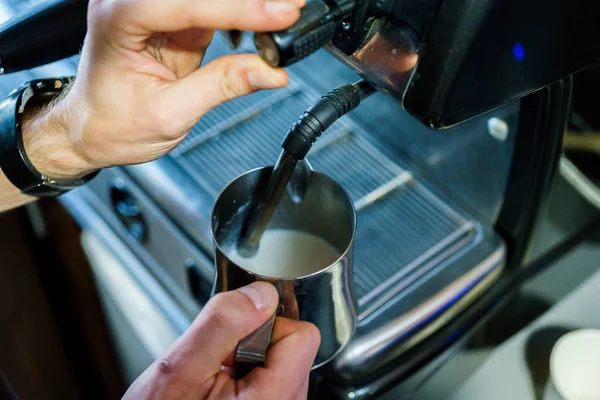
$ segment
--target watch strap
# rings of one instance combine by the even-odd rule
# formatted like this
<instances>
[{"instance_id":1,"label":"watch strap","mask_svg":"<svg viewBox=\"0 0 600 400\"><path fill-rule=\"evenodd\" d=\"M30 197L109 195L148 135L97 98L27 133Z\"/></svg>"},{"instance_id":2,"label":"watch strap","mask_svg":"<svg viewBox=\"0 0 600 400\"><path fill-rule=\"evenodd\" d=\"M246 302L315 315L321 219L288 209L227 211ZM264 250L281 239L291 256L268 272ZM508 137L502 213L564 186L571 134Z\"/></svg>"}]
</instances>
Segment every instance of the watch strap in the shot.
<instances>
[{"instance_id":1,"label":"watch strap","mask_svg":"<svg viewBox=\"0 0 600 400\"><path fill-rule=\"evenodd\" d=\"M40 197L54 197L84 184L93 178L97 173L90 174L83 178L67 181L60 181L54 180L40 173L32 164L25 151L22 135L22 118L27 101L33 97L41 95L50 96L57 95L71 82L72 78L56 78L54 79L42 79L30 81L10 93L0 105L0 168L11 183L21 190L23 194Z\"/></svg>"}]
</instances>

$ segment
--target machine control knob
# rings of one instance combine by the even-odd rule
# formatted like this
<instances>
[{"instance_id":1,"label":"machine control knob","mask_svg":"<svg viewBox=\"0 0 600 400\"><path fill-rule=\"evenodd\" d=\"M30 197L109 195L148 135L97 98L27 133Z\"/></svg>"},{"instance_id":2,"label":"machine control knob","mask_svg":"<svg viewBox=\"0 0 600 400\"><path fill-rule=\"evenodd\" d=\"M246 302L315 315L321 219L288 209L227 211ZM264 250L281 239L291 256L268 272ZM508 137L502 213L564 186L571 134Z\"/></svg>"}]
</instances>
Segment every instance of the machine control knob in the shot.
<instances>
[{"instance_id":1,"label":"machine control knob","mask_svg":"<svg viewBox=\"0 0 600 400\"><path fill-rule=\"evenodd\" d=\"M259 55L270 65L274 67L284 67L292 64L308 56L329 43L334 36L338 25L351 8L349 1L345 1L340 4L334 1L327 3L321 0L308 0L306 5L301 11L301 15L298 21L290 28L278 32L256 33L254 40Z\"/></svg>"},{"instance_id":2,"label":"machine control knob","mask_svg":"<svg viewBox=\"0 0 600 400\"><path fill-rule=\"evenodd\" d=\"M115 212L118 218L127 230L131 238L140 243L144 243L146 240L148 235L148 231L146 223L142 213L142 208L134 197L126 188L124 184L121 180L117 180L113 184L110 190L110 197L113 209Z\"/></svg>"}]
</instances>

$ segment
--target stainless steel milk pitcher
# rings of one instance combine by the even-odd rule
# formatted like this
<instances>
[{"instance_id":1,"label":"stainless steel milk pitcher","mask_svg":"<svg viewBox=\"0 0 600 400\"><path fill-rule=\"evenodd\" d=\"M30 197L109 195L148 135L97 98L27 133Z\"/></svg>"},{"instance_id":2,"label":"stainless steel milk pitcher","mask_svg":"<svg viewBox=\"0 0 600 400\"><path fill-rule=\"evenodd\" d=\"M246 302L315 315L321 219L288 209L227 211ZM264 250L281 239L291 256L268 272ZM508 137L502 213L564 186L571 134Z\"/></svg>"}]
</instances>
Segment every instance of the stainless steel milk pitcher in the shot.
<instances>
[{"instance_id":1,"label":"stainless steel milk pitcher","mask_svg":"<svg viewBox=\"0 0 600 400\"><path fill-rule=\"evenodd\" d=\"M211 220L215 254L216 274L213 293L223 292L239 288L255 281L267 281L275 285L280 294L280 312L282 317L311 322L319 328L321 335L321 343L313 368L319 367L332 359L348 344L356 329L357 315L353 286L353 261L352 252L356 226L356 212L352 201L346 191L333 179L322 173L311 171L309 179L300 198L291 191L286 191L273 216L267 229L291 229L314 235L325 240L339 252L340 257L333 263L312 274L286 279L278 279L253 273L232 261L227 256L229 248L237 243L241 226L252 198L265 186L274 167L263 167L248 172L231 181L217 198L214 205ZM248 363L251 368L264 361L269 343L274 318L240 343L236 356L236 368Z\"/></svg>"}]
</instances>

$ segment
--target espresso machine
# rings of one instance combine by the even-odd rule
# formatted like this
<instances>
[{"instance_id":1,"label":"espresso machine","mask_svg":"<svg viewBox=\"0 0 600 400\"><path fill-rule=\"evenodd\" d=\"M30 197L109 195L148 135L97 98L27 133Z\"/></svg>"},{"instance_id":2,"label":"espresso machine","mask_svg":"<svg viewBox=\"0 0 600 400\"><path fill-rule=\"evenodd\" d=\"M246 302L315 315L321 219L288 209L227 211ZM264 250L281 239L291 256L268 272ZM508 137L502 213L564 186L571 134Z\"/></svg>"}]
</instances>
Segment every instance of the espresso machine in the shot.
<instances>
[{"instance_id":1,"label":"espresso machine","mask_svg":"<svg viewBox=\"0 0 600 400\"><path fill-rule=\"evenodd\" d=\"M595 63L600 53L600 2L579 0L309 0L298 23L285 31L268 33L218 32L209 48L205 62L230 52L257 52L271 65L288 67L291 83L281 90L265 91L232 101L209 112L172 153L151 163L105 170L88 185L60 198L84 230L83 244L89 254L127 376L133 377L175 337L182 332L208 299L214 275L209 215L214 199L227 182L247 170L271 163L276 158L283 135L308 106L333 87L363 78L379 90L355 110L335 123L316 143L307 157L314 169L325 172L343 185L356 205L358 220L354 269L359 325L352 341L332 362L314 371L314 391L331 398L373 398L443 358L527 276L533 242L547 195L561 156L563 135L570 117L573 74ZM74 74L85 29L86 1L24 2L4 0L14 17L0 29L0 59L6 75L0 79L2 94L31 76L55 76L58 72ZM155 309L158 337L150 339L146 359L125 346L122 325L136 329L135 305L128 301L102 265L94 263L94 253L111 253Z\"/></svg>"}]
</instances>

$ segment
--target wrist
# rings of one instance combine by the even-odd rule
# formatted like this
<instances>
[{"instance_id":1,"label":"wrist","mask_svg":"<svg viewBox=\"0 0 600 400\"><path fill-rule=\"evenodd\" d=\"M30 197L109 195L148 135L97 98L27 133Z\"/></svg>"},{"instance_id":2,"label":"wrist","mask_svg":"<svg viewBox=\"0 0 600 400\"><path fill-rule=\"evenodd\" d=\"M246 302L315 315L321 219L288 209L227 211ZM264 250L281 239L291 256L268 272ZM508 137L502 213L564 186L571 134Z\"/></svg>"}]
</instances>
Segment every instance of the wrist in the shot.
<instances>
[{"instance_id":1,"label":"wrist","mask_svg":"<svg viewBox=\"0 0 600 400\"><path fill-rule=\"evenodd\" d=\"M79 155L71 138L77 137L76 131L81 125L78 121L82 114L81 105L74 103L68 93L60 98L49 101L44 99L29 100L22 119L22 130L23 146L30 161L39 173L57 181L81 178L97 170L89 162Z\"/></svg>"}]
</instances>

